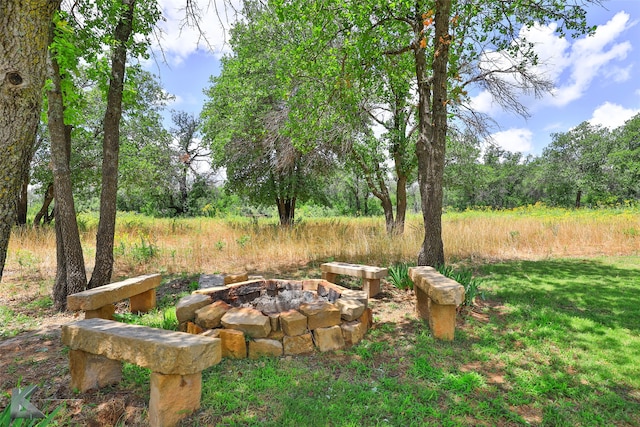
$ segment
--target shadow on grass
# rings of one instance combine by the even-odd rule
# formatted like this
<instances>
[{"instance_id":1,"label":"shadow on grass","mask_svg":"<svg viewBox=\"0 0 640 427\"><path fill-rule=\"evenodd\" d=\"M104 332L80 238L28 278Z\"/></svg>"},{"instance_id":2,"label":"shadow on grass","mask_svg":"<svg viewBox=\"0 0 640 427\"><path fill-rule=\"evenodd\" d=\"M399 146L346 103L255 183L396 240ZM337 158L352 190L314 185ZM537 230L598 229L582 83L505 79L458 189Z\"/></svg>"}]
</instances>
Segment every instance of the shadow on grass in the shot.
<instances>
[{"instance_id":1,"label":"shadow on grass","mask_svg":"<svg viewBox=\"0 0 640 427\"><path fill-rule=\"evenodd\" d=\"M487 280L497 296L510 304L524 304L534 306L542 306L562 312L567 315L581 317L610 328L625 328L636 333L640 331L640 269L622 268L596 260L547 260L543 261L523 261L487 266L483 268L483 273L488 275Z\"/></svg>"}]
</instances>

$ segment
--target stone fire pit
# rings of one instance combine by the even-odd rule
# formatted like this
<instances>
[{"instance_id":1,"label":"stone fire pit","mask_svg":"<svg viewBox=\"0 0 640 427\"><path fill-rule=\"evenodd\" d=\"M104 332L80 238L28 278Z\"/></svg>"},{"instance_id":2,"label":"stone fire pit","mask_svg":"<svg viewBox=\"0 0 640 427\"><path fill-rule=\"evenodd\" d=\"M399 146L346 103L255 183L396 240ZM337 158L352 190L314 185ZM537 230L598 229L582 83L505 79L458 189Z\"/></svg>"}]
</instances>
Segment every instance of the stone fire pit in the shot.
<instances>
[{"instance_id":1,"label":"stone fire pit","mask_svg":"<svg viewBox=\"0 0 640 427\"><path fill-rule=\"evenodd\" d=\"M202 275L200 282L200 289L178 301L176 313L182 331L219 338L222 342L222 356L234 358L291 355L310 353L317 349L322 352L341 349L358 343L364 336L372 324L372 316L366 292L348 289L324 280L287 280L256 278L231 284L215 283L222 276Z\"/></svg>"}]
</instances>

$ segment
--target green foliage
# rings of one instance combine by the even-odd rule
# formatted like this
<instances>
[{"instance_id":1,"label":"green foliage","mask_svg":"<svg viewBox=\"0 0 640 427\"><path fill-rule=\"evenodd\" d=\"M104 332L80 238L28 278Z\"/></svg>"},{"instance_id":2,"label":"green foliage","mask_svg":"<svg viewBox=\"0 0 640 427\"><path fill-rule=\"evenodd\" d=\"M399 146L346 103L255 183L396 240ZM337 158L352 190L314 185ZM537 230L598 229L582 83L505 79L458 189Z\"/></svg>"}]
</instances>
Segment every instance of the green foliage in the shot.
<instances>
[{"instance_id":1,"label":"green foliage","mask_svg":"<svg viewBox=\"0 0 640 427\"><path fill-rule=\"evenodd\" d=\"M157 308L147 313L142 314L134 313L118 313L114 314L115 320L125 323L132 324L136 324L156 328L177 331L179 326L175 311L175 307L168 307L163 309Z\"/></svg>"},{"instance_id":2,"label":"green foliage","mask_svg":"<svg viewBox=\"0 0 640 427\"><path fill-rule=\"evenodd\" d=\"M11 414L11 406L9 405L0 412L0 427L40 427L55 426L59 425L58 421L56 418L60 412L64 410L65 406L66 405L62 404L56 407L43 418L38 419L18 418L12 421ZM16 386L20 389L20 383Z\"/></svg>"},{"instance_id":3,"label":"green foliage","mask_svg":"<svg viewBox=\"0 0 640 427\"><path fill-rule=\"evenodd\" d=\"M389 282L393 284L397 288L402 290L413 289L413 283L410 278L408 270L410 266L405 263L396 263L388 268L389 278L388 277Z\"/></svg>"},{"instance_id":4,"label":"green foliage","mask_svg":"<svg viewBox=\"0 0 640 427\"><path fill-rule=\"evenodd\" d=\"M485 299L484 292L480 289L481 279L477 277L473 277L473 272L467 269L463 270L456 270L451 266L441 265L436 267L436 270L441 274L449 278L454 280L463 286L465 290L465 296L462 306L473 306L476 296Z\"/></svg>"}]
</instances>

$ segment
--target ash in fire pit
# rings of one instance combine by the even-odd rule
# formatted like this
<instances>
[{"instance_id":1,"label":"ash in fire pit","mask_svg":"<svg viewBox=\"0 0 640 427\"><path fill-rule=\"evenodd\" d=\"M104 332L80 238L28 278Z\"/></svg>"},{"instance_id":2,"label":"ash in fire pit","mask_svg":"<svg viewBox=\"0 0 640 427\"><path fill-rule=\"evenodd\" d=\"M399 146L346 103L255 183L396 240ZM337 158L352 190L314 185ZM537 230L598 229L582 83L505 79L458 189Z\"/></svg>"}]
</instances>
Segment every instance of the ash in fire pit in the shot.
<instances>
[{"instance_id":1,"label":"ash in fire pit","mask_svg":"<svg viewBox=\"0 0 640 427\"><path fill-rule=\"evenodd\" d=\"M253 358L268 355L292 355L312 352L316 347L321 351L336 350L355 344L362 339L372 323L372 314L368 306L367 292L347 289L324 280L267 280L260 278L229 285L200 289L179 302L176 311L182 330L222 338L222 356L239 358L248 356Z\"/></svg>"},{"instance_id":2,"label":"ash in fire pit","mask_svg":"<svg viewBox=\"0 0 640 427\"><path fill-rule=\"evenodd\" d=\"M284 289L274 296L269 295L267 291L263 291L259 297L248 303L242 304L242 307L251 307L265 314L270 314L288 311L293 309L297 310L304 303L309 303L318 300L318 296L316 292L312 291L298 290L290 290Z\"/></svg>"}]
</instances>

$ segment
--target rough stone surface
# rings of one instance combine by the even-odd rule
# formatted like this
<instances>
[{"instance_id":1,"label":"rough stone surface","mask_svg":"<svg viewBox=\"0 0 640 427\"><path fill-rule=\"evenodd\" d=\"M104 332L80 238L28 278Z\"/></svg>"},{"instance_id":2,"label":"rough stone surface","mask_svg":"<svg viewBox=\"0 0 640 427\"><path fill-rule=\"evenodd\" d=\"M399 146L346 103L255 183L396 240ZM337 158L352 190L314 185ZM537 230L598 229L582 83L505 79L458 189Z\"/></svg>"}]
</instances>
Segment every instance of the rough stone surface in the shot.
<instances>
[{"instance_id":1,"label":"rough stone surface","mask_svg":"<svg viewBox=\"0 0 640 427\"><path fill-rule=\"evenodd\" d=\"M161 278L160 274L151 274L128 279L120 282L109 284L70 295L67 298L67 308L72 311L83 310L95 310L109 304L117 302L156 288L160 284Z\"/></svg>"},{"instance_id":2,"label":"rough stone surface","mask_svg":"<svg viewBox=\"0 0 640 427\"><path fill-rule=\"evenodd\" d=\"M213 338L220 338L220 333L221 329L210 329L202 332L201 335Z\"/></svg>"},{"instance_id":3,"label":"rough stone surface","mask_svg":"<svg viewBox=\"0 0 640 427\"><path fill-rule=\"evenodd\" d=\"M319 328L339 325L341 321L341 314L339 309L334 305L322 300L319 300L314 302L302 304L298 310L307 317L308 327L309 330L313 330Z\"/></svg>"},{"instance_id":4,"label":"rough stone surface","mask_svg":"<svg viewBox=\"0 0 640 427\"><path fill-rule=\"evenodd\" d=\"M307 317L296 310L291 310L281 313L280 317L280 321L282 329L285 334L290 336L294 336L301 335L307 332Z\"/></svg>"},{"instance_id":5,"label":"rough stone surface","mask_svg":"<svg viewBox=\"0 0 640 427\"><path fill-rule=\"evenodd\" d=\"M352 322L343 323L341 326L344 339L346 345L349 346L355 345L360 342L363 338L367 330L367 328L362 322L358 321L350 321Z\"/></svg>"},{"instance_id":6,"label":"rough stone surface","mask_svg":"<svg viewBox=\"0 0 640 427\"><path fill-rule=\"evenodd\" d=\"M62 327L62 342L73 350L81 350L113 359L132 363L159 373L184 375L200 372L204 369L213 365L220 359L221 345L220 340L201 336L136 325L126 324L97 318L75 321Z\"/></svg>"},{"instance_id":7,"label":"rough stone surface","mask_svg":"<svg viewBox=\"0 0 640 427\"><path fill-rule=\"evenodd\" d=\"M341 298L336 301L335 305L339 308L341 314L341 318L347 321L352 321L358 319L363 313L365 309L365 305L359 301L354 299L347 299Z\"/></svg>"},{"instance_id":8,"label":"rough stone surface","mask_svg":"<svg viewBox=\"0 0 640 427\"><path fill-rule=\"evenodd\" d=\"M380 293L381 286L380 283L380 279L374 279L364 278L363 281L363 290L367 293L369 297L373 297Z\"/></svg>"},{"instance_id":9,"label":"rough stone surface","mask_svg":"<svg viewBox=\"0 0 640 427\"><path fill-rule=\"evenodd\" d=\"M202 274L199 279L198 284L198 289L210 289L224 287L225 283L224 275L219 274Z\"/></svg>"},{"instance_id":10,"label":"rough stone surface","mask_svg":"<svg viewBox=\"0 0 640 427\"><path fill-rule=\"evenodd\" d=\"M206 329L213 329L221 326L221 320L224 314L228 312L232 307L224 301L215 301L215 302L198 309L195 313L195 323Z\"/></svg>"},{"instance_id":11,"label":"rough stone surface","mask_svg":"<svg viewBox=\"0 0 640 427\"><path fill-rule=\"evenodd\" d=\"M434 337L438 339L450 341L454 339L456 318L456 305L443 305L432 303L430 305L430 310L429 325Z\"/></svg>"},{"instance_id":12,"label":"rough stone surface","mask_svg":"<svg viewBox=\"0 0 640 427\"><path fill-rule=\"evenodd\" d=\"M279 341L271 339L258 339L249 342L249 358L256 359L262 357L278 357L282 356L283 352L283 344Z\"/></svg>"},{"instance_id":13,"label":"rough stone surface","mask_svg":"<svg viewBox=\"0 0 640 427\"><path fill-rule=\"evenodd\" d=\"M108 304L95 310L89 310L85 311L85 319L102 318L100 319L113 320L114 318L115 308L115 304Z\"/></svg>"},{"instance_id":14,"label":"rough stone surface","mask_svg":"<svg viewBox=\"0 0 640 427\"><path fill-rule=\"evenodd\" d=\"M232 274L228 274L224 276L224 284L227 285L241 282L248 281L249 277L247 273L245 271L244 273Z\"/></svg>"},{"instance_id":15,"label":"rough stone surface","mask_svg":"<svg viewBox=\"0 0 640 427\"><path fill-rule=\"evenodd\" d=\"M224 327L230 329L234 329L242 331L252 338L266 338L271 331L271 323L269 317L254 309L248 308L232 308L222 316L221 322Z\"/></svg>"},{"instance_id":16,"label":"rough stone surface","mask_svg":"<svg viewBox=\"0 0 640 427\"><path fill-rule=\"evenodd\" d=\"M360 301L365 307L368 307L368 300L369 300L367 292L360 290L347 289L341 292L341 299L354 299Z\"/></svg>"},{"instance_id":17,"label":"rough stone surface","mask_svg":"<svg viewBox=\"0 0 640 427\"><path fill-rule=\"evenodd\" d=\"M245 337L242 331L230 329L220 329L220 338L222 342L222 357L237 359L243 359L247 357L247 347Z\"/></svg>"},{"instance_id":18,"label":"rough stone surface","mask_svg":"<svg viewBox=\"0 0 640 427\"><path fill-rule=\"evenodd\" d=\"M386 268L371 266L339 262L321 263L321 269L322 273L329 273L341 275L347 275L355 277L373 279L380 279L385 277L388 272Z\"/></svg>"},{"instance_id":19,"label":"rough stone surface","mask_svg":"<svg viewBox=\"0 0 640 427\"><path fill-rule=\"evenodd\" d=\"M154 288L145 292L139 293L141 294L134 295L129 298L130 302L130 310L132 313L136 313L140 312L145 313L155 308L156 304L156 289Z\"/></svg>"},{"instance_id":20,"label":"rough stone surface","mask_svg":"<svg viewBox=\"0 0 640 427\"><path fill-rule=\"evenodd\" d=\"M186 322L187 328L186 327L186 332L190 334L196 334L194 335L200 334L205 331L204 330L204 329L198 325L194 323L189 321L190 322Z\"/></svg>"},{"instance_id":21,"label":"rough stone surface","mask_svg":"<svg viewBox=\"0 0 640 427\"><path fill-rule=\"evenodd\" d=\"M272 332L281 330L280 319L280 313L269 313L268 316L270 320L271 326L271 330Z\"/></svg>"},{"instance_id":22,"label":"rough stone surface","mask_svg":"<svg viewBox=\"0 0 640 427\"><path fill-rule=\"evenodd\" d=\"M103 356L93 354L80 350L75 350L71 349L69 353L70 370L71 378L71 390L76 389L82 392L93 389L98 389L107 385L116 384L122 379L122 362L109 359Z\"/></svg>"},{"instance_id":23,"label":"rough stone surface","mask_svg":"<svg viewBox=\"0 0 640 427\"><path fill-rule=\"evenodd\" d=\"M358 320L362 323L365 328L365 334L373 325L373 316L371 308L366 308L368 309L365 309L362 315Z\"/></svg>"},{"instance_id":24,"label":"rough stone surface","mask_svg":"<svg viewBox=\"0 0 640 427\"><path fill-rule=\"evenodd\" d=\"M150 378L150 396L148 413L150 426L176 426L180 420L184 418L194 411L200 408L201 392L202 381L200 372L188 375L166 375L152 372Z\"/></svg>"},{"instance_id":25,"label":"rough stone surface","mask_svg":"<svg viewBox=\"0 0 640 427\"><path fill-rule=\"evenodd\" d=\"M200 294L191 294L180 299L176 306L176 317L180 323L188 321L193 321L195 318L195 311L207 305L211 304L211 300L208 296Z\"/></svg>"},{"instance_id":26,"label":"rough stone surface","mask_svg":"<svg viewBox=\"0 0 640 427\"><path fill-rule=\"evenodd\" d=\"M339 325L323 328L318 328L313 331L314 338L316 345L321 352L343 349L345 346L345 341L343 336L341 327Z\"/></svg>"},{"instance_id":27,"label":"rough stone surface","mask_svg":"<svg viewBox=\"0 0 640 427\"><path fill-rule=\"evenodd\" d=\"M293 355L313 353L315 349L314 347L312 335L310 332L305 334L296 336L284 336L283 339L284 355Z\"/></svg>"},{"instance_id":28,"label":"rough stone surface","mask_svg":"<svg viewBox=\"0 0 640 427\"><path fill-rule=\"evenodd\" d=\"M409 268L409 275L415 286L421 288L429 297L434 302L441 305L450 305L459 306L464 300L464 287L457 282L444 276L432 267L426 266L414 267Z\"/></svg>"},{"instance_id":29,"label":"rough stone surface","mask_svg":"<svg viewBox=\"0 0 640 427\"><path fill-rule=\"evenodd\" d=\"M282 330L274 331L272 330L270 334L269 334L267 338L269 339L281 341L285 335L283 331Z\"/></svg>"}]
</instances>

